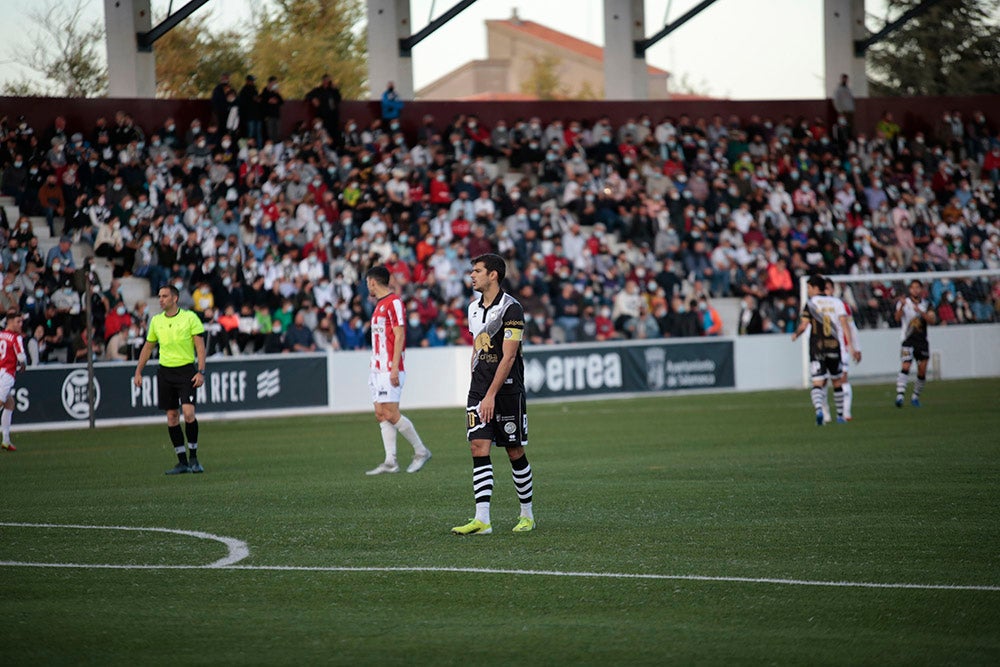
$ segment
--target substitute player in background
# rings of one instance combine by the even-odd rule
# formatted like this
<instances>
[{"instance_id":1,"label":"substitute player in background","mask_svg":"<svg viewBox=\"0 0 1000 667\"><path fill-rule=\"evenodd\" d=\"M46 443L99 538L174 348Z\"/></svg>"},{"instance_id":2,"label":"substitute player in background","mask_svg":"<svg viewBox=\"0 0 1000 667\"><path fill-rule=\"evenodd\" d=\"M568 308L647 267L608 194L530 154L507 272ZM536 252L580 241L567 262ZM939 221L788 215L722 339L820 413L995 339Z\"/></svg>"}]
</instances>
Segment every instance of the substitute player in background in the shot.
<instances>
[{"instance_id":1,"label":"substitute player in background","mask_svg":"<svg viewBox=\"0 0 1000 667\"><path fill-rule=\"evenodd\" d=\"M853 389L849 380L849 368L852 361L856 364L861 362L862 356L859 333L850 306L845 301L834 295L834 282L827 277L824 294L839 299L843 304L848 319L849 333L853 340L854 346L853 354L848 352L847 339L848 332L844 332L841 336L841 356L843 375L844 418L848 421L852 421ZM832 421L826 395L823 402L824 415L824 424Z\"/></svg>"},{"instance_id":2,"label":"substitute player in background","mask_svg":"<svg viewBox=\"0 0 1000 667\"><path fill-rule=\"evenodd\" d=\"M380 425L385 457L383 463L365 473L369 475L398 472L397 453L397 432L405 437L413 447L414 456L406 472L413 473L418 472L431 457L431 452L426 448L411 421L400 413L399 404L406 374L404 366L406 313L401 298L389 288L390 273L385 266L374 266L365 273L369 292L376 302L371 321L372 352L368 385L370 390L376 418Z\"/></svg>"},{"instance_id":3,"label":"substitute player in background","mask_svg":"<svg viewBox=\"0 0 1000 667\"><path fill-rule=\"evenodd\" d=\"M141 349L134 377L134 385L141 388L143 368L149 360L155 346L159 344L159 366L157 370L158 407L166 412L169 435L178 459L177 465L165 473L169 475L205 472L198 459L198 441L199 427L195 412L195 390L205 383L206 350L204 340L205 330L201 320L194 312L179 308L178 303L179 294L176 287L169 285L161 287L157 295L162 312L151 318L145 344ZM183 433L180 424L180 411L184 415L185 427ZM185 432L189 449L185 449Z\"/></svg>"},{"instance_id":4,"label":"substitute player in background","mask_svg":"<svg viewBox=\"0 0 1000 667\"><path fill-rule=\"evenodd\" d=\"M466 524L452 528L452 533L459 535L491 534L490 506L494 481L490 452L492 444L505 447L511 464L514 484L520 503L521 513L513 532L528 532L535 528L532 506L532 472L524 450L527 440L527 419L524 386L524 365L521 347L525 323L523 309L518 301L499 287L506 274L506 264L499 255L487 254L472 259L472 289L482 294L480 299L471 303L468 309L468 327L474 338L471 380L467 403L467 434L473 459L473 487L475 503L475 517Z\"/></svg>"},{"instance_id":5,"label":"substitute player in background","mask_svg":"<svg viewBox=\"0 0 1000 667\"><path fill-rule=\"evenodd\" d=\"M8 311L6 315L6 326L0 333L0 400L3 410L0 420L2 427L2 450L9 452L17 451L11 441L11 426L15 403L13 391L17 372L25 368L27 360L23 343L22 330L23 321L21 312L15 311Z\"/></svg>"},{"instance_id":6,"label":"substitute player in background","mask_svg":"<svg viewBox=\"0 0 1000 667\"><path fill-rule=\"evenodd\" d=\"M936 316L928 301L924 297L924 289L922 281L914 279L909 283L908 294L900 298L896 305L895 318L901 325L901 370L897 378L895 406L901 408L904 402L904 396L908 382L912 361L917 360L917 376L911 396L911 406L920 407L920 396L926 381L926 369L929 356L929 348L927 326L936 323Z\"/></svg>"},{"instance_id":7,"label":"substitute player in background","mask_svg":"<svg viewBox=\"0 0 1000 667\"><path fill-rule=\"evenodd\" d=\"M825 400L825 383L828 378L832 381L838 423L845 423L844 410L843 381L844 377L841 354L841 336L846 334L848 353L853 356L854 352L853 342L843 302L839 299L824 294L826 279L820 275L812 275L807 282L808 299L803 307L799 325L792 337L793 341L810 328L809 346L810 370L813 383L811 393L817 425L823 426L823 404Z\"/></svg>"}]
</instances>

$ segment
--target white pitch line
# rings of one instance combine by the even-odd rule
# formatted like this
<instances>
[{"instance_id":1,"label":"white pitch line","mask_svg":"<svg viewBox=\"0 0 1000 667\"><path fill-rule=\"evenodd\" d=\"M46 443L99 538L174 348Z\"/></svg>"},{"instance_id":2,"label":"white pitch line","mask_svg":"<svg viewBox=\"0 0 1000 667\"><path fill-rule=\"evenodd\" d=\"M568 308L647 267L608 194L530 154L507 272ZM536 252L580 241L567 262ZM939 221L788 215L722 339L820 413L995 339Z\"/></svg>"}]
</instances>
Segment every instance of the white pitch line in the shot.
<instances>
[{"instance_id":1,"label":"white pitch line","mask_svg":"<svg viewBox=\"0 0 1000 667\"><path fill-rule=\"evenodd\" d=\"M112 530L142 532L157 532L175 534L220 542L227 547L227 556L208 565L192 566L199 568L222 568L230 566L246 558L249 554L249 548L245 542L237 539L203 532L154 527L103 526L64 524L29 523L0 522L0 526L44 528L55 528L101 530ZM139 569L171 568L188 566L134 566ZM109 567L105 565L84 566L85 567ZM15 563L0 563L14 565Z\"/></svg>"},{"instance_id":2,"label":"white pitch line","mask_svg":"<svg viewBox=\"0 0 1000 667\"><path fill-rule=\"evenodd\" d=\"M356 573L375 572L398 573L414 572L419 573L459 573L570 577L581 578L629 579L738 583L825 587L881 589L974 591L981 592L1000 592L1000 586L980 585L924 584L834 581L694 575L677 575L603 572L583 572L536 570L518 570L454 567L336 566L270 566L232 565L219 567L200 565L159 565L40 563L12 561L0 561L0 566L81 569L146 570L195 570L202 569L291 572L335 572Z\"/></svg>"},{"instance_id":3,"label":"white pitch line","mask_svg":"<svg viewBox=\"0 0 1000 667\"><path fill-rule=\"evenodd\" d=\"M618 579L712 582L848 588L1000 592L1000 585L921 584L810 580L773 578L598 572L586 572L458 567L380 566L323 566L239 565L235 564L249 555L249 549L244 541L202 532L160 528L148 528L117 526L96 526L0 522L0 526L145 531L171 533L218 541L226 545L229 550L227 557L207 565L160 565L45 563L13 561L0 561L0 566L79 569L146 570L175 570L216 569L249 571L316 572L456 573Z\"/></svg>"},{"instance_id":4,"label":"white pitch line","mask_svg":"<svg viewBox=\"0 0 1000 667\"><path fill-rule=\"evenodd\" d=\"M1000 586L980 585L920 584L836 581L694 575L677 575L630 573L556 571L544 570L526 570L456 567L373 567L329 566L261 566L235 565L223 568L229 570L300 571L323 572L433 572L516 575L622 579L669 580L769 584L805 586L931 590L982 591L1000 591Z\"/></svg>"}]
</instances>

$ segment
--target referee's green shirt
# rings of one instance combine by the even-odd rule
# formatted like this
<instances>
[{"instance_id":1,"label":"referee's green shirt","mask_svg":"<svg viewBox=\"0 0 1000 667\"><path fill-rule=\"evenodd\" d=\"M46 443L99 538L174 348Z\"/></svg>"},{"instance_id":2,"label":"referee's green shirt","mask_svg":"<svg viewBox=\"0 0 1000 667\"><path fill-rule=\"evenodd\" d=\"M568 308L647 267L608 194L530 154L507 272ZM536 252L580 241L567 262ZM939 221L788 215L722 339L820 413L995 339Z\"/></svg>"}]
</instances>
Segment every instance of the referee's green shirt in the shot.
<instances>
[{"instance_id":1,"label":"referee's green shirt","mask_svg":"<svg viewBox=\"0 0 1000 667\"><path fill-rule=\"evenodd\" d=\"M204 328L200 318L190 310L179 309L175 316L169 318L162 312L156 315L151 319L146 340L150 342L159 344L159 357L160 365L164 367L178 367L194 363L196 359L193 341L194 336L204 333Z\"/></svg>"}]
</instances>

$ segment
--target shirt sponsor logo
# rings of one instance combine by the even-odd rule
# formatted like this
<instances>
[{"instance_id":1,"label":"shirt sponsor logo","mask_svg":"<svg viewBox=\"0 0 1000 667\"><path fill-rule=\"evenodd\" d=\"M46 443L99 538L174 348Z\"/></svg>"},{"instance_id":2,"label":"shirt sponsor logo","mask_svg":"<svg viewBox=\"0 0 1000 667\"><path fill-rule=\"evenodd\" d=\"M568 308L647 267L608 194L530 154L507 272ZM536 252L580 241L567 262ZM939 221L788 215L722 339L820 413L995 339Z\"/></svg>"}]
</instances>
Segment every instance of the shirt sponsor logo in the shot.
<instances>
[{"instance_id":1,"label":"shirt sponsor logo","mask_svg":"<svg viewBox=\"0 0 1000 667\"><path fill-rule=\"evenodd\" d=\"M474 341L474 347L476 352L480 352L484 350L488 350L492 349L493 345L491 338L486 332L481 332L476 337Z\"/></svg>"}]
</instances>

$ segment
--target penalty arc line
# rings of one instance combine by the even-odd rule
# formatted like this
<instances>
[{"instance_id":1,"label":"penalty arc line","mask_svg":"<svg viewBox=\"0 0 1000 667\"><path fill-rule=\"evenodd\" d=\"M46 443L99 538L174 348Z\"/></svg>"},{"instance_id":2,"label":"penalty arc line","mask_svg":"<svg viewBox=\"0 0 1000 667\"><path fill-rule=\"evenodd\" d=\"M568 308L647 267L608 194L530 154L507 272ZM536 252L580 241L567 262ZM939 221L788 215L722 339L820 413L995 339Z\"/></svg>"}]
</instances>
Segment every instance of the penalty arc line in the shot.
<instances>
[{"instance_id":1,"label":"penalty arc line","mask_svg":"<svg viewBox=\"0 0 1000 667\"><path fill-rule=\"evenodd\" d=\"M972 591L979 592L1000 592L1000 585L923 584L838 581L698 575L678 575L639 573L585 572L546 570L526 570L491 568L411 566L323 566L239 565L235 564L249 556L249 549L244 541L203 532L174 529L115 526L96 526L57 524L16 523L0 522L0 526L111 530L159 532L177 534L221 542L226 545L229 552L225 558L206 565L83 564L67 563L44 563L13 561L0 561L0 566L77 569L152 570L192 570L201 569L290 572L320 572L449 573L496 574L530 576L709 582L761 584L800 586L881 589Z\"/></svg>"},{"instance_id":2,"label":"penalty arc line","mask_svg":"<svg viewBox=\"0 0 1000 667\"><path fill-rule=\"evenodd\" d=\"M207 565L190 566L197 568L222 568L230 566L246 558L249 554L249 547L244 541L233 538L197 531L152 527L104 526L65 524L30 523L0 522L0 526L42 528L54 528L143 532L156 532L180 535L219 542L225 545L227 549L227 556ZM132 566L136 569L185 568L189 566L179 566L141 565L143 566ZM99 567L108 568L108 565L83 565L79 567ZM14 565L19 563L5 562L2 565ZM31 564L38 566L45 564Z\"/></svg>"}]
</instances>

